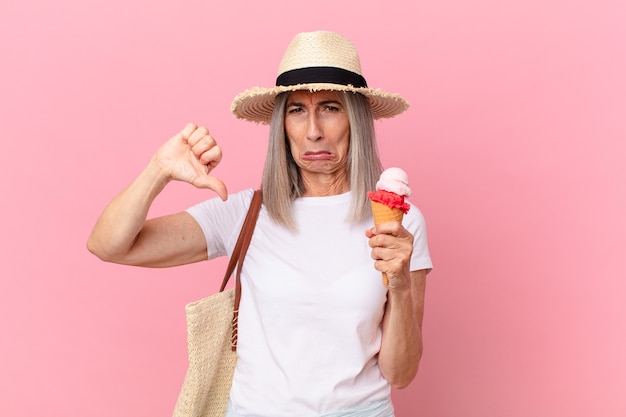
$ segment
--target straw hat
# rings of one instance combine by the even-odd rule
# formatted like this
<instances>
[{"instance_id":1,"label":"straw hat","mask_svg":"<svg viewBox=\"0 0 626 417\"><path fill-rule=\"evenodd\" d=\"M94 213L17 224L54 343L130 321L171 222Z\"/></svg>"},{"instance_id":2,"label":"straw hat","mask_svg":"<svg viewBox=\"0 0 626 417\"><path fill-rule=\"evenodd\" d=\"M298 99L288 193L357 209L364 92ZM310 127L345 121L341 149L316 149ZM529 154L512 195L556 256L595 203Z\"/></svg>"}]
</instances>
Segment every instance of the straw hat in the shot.
<instances>
[{"instance_id":1,"label":"straw hat","mask_svg":"<svg viewBox=\"0 0 626 417\"><path fill-rule=\"evenodd\" d=\"M366 81L362 75L359 57L355 47L348 39L336 33L324 31L298 33L290 43L281 61L275 87L267 88L256 87L246 90L235 97L230 109L236 117L254 122L267 124L271 120L275 96L283 92L302 90L316 91L325 90L358 92L369 98L374 119L393 117L405 111L409 106L406 100L396 94L384 92L378 89L368 88Z\"/></svg>"}]
</instances>

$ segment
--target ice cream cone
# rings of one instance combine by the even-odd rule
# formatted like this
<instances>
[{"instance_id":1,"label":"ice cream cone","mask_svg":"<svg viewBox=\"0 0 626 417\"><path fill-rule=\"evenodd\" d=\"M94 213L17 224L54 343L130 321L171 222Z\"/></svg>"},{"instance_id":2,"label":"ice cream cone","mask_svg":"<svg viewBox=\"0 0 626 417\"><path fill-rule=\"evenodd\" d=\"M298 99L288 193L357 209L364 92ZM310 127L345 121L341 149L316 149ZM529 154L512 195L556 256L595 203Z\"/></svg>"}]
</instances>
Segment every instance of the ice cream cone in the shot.
<instances>
[{"instance_id":1,"label":"ice cream cone","mask_svg":"<svg viewBox=\"0 0 626 417\"><path fill-rule=\"evenodd\" d=\"M374 201L370 201L375 225L394 221L398 222L402 222L403 217L404 213L401 209L391 208L384 204L379 203ZM383 284L387 287L389 282L386 273L383 272L382 275Z\"/></svg>"},{"instance_id":2,"label":"ice cream cone","mask_svg":"<svg viewBox=\"0 0 626 417\"><path fill-rule=\"evenodd\" d=\"M402 222L403 217L404 213L401 209L391 208L384 204L373 201L370 201L375 225L382 224L382 223L395 221Z\"/></svg>"}]
</instances>

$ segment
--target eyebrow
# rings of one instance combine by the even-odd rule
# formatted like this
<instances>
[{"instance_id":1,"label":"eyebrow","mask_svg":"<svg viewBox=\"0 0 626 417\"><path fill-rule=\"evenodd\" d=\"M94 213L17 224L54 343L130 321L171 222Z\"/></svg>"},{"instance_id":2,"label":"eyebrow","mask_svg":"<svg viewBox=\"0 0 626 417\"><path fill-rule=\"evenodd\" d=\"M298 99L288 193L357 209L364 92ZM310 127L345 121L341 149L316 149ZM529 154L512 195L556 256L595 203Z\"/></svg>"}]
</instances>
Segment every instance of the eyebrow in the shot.
<instances>
[{"instance_id":1,"label":"eyebrow","mask_svg":"<svg viewBox=\"0 0 626 417\"><path fill-rule=\"evenodd\" d=\"M343 104L337 100L331 99L327 99L329 100L322 100L315 105L320 106L324 106L330 104L335 104L340 106L343 107ZM289 107L293 106L298 107L305 107L305 104L300 102L288 102L286 106Z\"/></svg>"}]
</instances>

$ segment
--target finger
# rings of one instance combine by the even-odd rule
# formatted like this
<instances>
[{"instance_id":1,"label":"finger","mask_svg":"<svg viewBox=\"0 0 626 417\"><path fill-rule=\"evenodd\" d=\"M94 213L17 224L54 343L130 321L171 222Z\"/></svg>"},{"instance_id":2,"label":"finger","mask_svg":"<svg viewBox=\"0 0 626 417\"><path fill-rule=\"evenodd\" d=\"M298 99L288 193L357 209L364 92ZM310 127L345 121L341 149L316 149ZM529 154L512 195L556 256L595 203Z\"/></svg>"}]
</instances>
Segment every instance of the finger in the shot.
<instances>
[{"instance_id":1,"label":"finger","mask_svg":"<svg viewBox=\"0 0 626 417\"><path fill-rule=\"evenodd\" d=\"M386 234L396 236L401 236L403 230L405 230L401 223L393 221L379 224L375 226L374 231L375 234Z\"/></svg>"},{"instance_id":2,"label":"finger","mask_svg":"<svg viewBox=\"0 0 626 417\"><path fill-rule=\"evenodd\" d=\"M377 247L372 249L371 254L372 259L378 261L382 261L390 263L398 263L402 264L410 259L410 253L401 248L393 248Z\"/></svg>"},{"instance_id":3,"label":"finger","mask_svg":"<svg viewBox=\"0 0 626 417\"><path fill-rule=\"evenodd\" d=\"M193 147L194 146L201 141L206 137L210 137L209 132L207 128L203 126L200 126L195 129L190 135L188 139L188 141L189 145Z\"/></svg>"},{"instance_id":4,"label":"finger","mask_svg":"<svg viewBox=\"0 0 626 417\"><path fill-rule=\"evenodd\" d=\"M394 222L389 222L391 223L386 223L373 226L375 227L370 228L365 231L367 237L370 238L376 236L380 234L391 234L390 229L386 226L391 226L392 229L394 225L398 223Z\"/></svg>"},{"instance_id":5,"label":"finger","mask_svg":"<svg viewBox=\"0 0 626 417\"><path fill-rule=\"evenodd\" d=\"M188 141L189 138L192 134L197 128L196 124L192 122L189 122L181 131L180 133L183 139L183 140Z\"/></svg>"},{"instance_id":6,"label":"finger","mask_svg":"<svg viewBox=\"0 0 626 417\"><path fill-rule=\"evenodd\" d=\"M199 158L203 153L209 150L213 147L217 145L217 143L213 137L209 135L205 135L198 141L193 145L191 149L195 156ZM191 139L190 140L190 146L191 144Z\"/></svg>"},{"instance_id":7,"label":"finger","mask_svg":"<svg viewBox=\"0 0 626 417\"><path fill-rule=\"evenodd\" d=\"M395 256L391 254L385 253L378 257L372 256L374 260L374 268L379 271L387 274L391 277L396 275L400 273L407 268L409 264L409 260L403 256Z\"/></svg>"},{"instance_id":8,"label":"finger","mask_svg":"<svg viewBox=\"0 0 626 417\"><path fill-rule=\"evenodd\" d=\"M216 145L201 154L199 158L204 165L208 165L212 168L216 167L222 159L222 152L221 148L217 145Z\"/></svg>"},{"instance_id":9,"label":"finger","mask_svg":"<svg viewBox=\"0 0 626 417\"><path fill-rule=\"evenodd\" d=\"M392 235L382 233L384 234L376 234L369 239L368 243L371 248L376 248L380 247L385 248L393 248L398 246L398 242L399 238Z\"/></svg>"}]
</instances>

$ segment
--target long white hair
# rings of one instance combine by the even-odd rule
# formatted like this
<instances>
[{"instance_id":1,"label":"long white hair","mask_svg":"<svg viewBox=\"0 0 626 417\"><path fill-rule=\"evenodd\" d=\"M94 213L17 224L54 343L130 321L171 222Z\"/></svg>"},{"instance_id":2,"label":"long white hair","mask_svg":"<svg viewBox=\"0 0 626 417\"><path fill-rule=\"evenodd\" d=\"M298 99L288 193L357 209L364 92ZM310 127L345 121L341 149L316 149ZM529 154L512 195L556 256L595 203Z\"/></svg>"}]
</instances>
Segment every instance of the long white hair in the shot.
<instances>
[{"instance_id":1,"label":"long white hair","mask_svg":"<svg viewBox=\"0 0 626 417\"><path fill-rule=\"evenodd\" d=\"M347 113L350 125L350 136L349 153L345 168L349 178L352 197L351 205L347 217L347 221L360 221L372 215L366 191L373 190L382 170L377 147L373 119L370 106L366 97L358 93L338 92ZM276 97L270 127L269 140L262 181L263 202L273 220L289 228L295 228L291 210L293 200L303 195L304 189L300 171L292 157L284 129L286 101L290 93L283 93Z\"/></svg>"}]
</instances>

